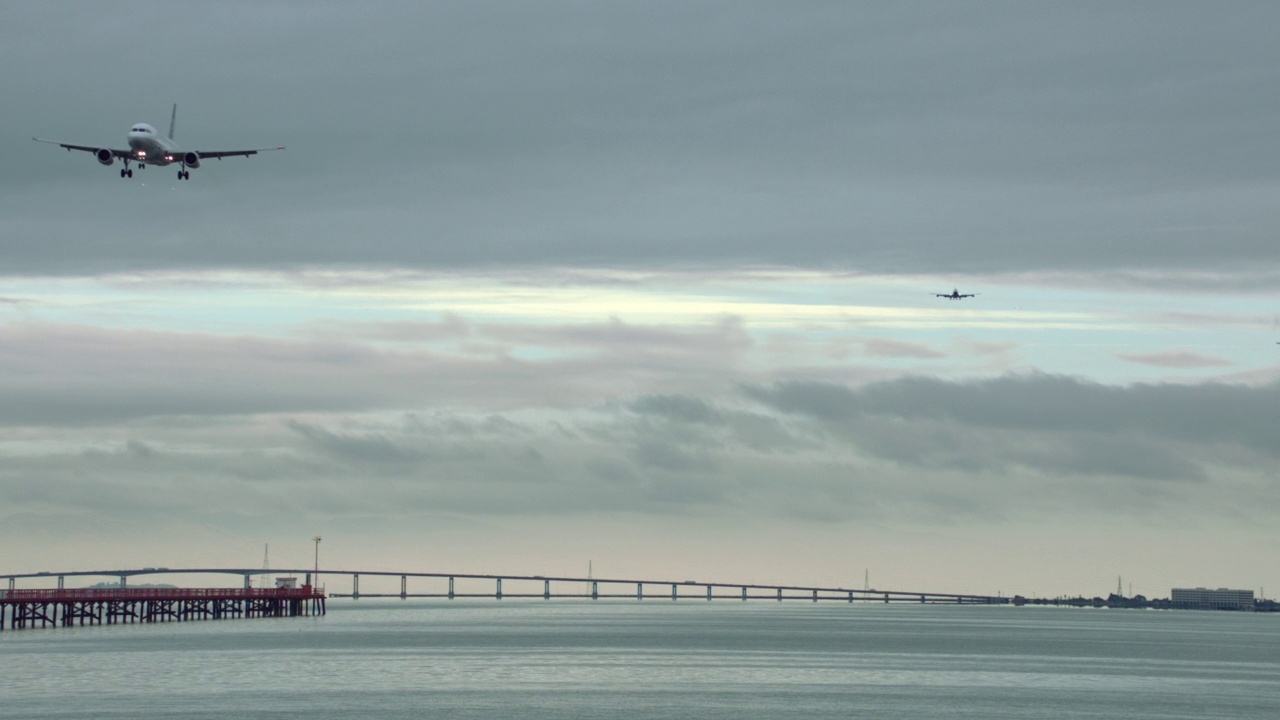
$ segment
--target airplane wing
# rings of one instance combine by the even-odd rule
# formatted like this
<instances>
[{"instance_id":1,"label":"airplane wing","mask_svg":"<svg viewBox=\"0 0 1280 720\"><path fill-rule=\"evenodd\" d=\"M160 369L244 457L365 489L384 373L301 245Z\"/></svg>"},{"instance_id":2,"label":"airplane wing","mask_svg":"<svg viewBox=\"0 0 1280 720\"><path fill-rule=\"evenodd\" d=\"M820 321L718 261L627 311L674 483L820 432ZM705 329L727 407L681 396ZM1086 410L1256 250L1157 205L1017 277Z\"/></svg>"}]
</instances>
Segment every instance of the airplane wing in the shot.
<instances>
[{"instance_id":1,"label":"airplane wing","mask_svg":"<svg viewBox=\"0 0 1280 720\"><path fill-rule=\"evenodd\" d=\"M103 148L95 146L87 146L63 143L53 140L44 139L33 137L34 141L38 142L58 145L63 148L70 150L76 150L96 153ZM123 158L134 159L134 154L132 150L125 150L106 148L116 158Z\"/></svg>"},{"instance_id":2,"label":"airplane wing","mask_svg":"<svg viewBox=\"0 0 1280 720\"><path fill-rule=\"evenodd\" d=\"M210 159L214 158L221 159L225 157L239 156L243 156L247 157L262 152L280 150L284 150L286 146L278 146L271 148L265 148L244 150L222 151L195 151L201 159Z\"/></svg>"}]
</instances>

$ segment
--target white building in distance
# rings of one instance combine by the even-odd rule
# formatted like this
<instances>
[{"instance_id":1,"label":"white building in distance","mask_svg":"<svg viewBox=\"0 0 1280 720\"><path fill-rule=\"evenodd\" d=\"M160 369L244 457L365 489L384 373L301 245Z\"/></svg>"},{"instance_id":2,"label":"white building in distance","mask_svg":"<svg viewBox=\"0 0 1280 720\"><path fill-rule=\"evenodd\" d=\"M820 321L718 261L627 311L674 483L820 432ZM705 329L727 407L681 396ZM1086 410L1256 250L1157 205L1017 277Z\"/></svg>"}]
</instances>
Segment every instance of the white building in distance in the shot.
<instances>
[{"instance_id":1,"label":"white building in distance","mask_svg":"<svg viewBox=\"0 0 1280 720\"><path fill-rule=\"evenodd\" d=\"M1181 588L1174 588L1171 592L1171 601L1174 607L1182 609L1227 610L1252 610L1254 606L1254 595L1252 590L1239 590L1223 588L1215 589L1207 589L1202 587L1193 589Z\"/></svg>"}]
</instances>

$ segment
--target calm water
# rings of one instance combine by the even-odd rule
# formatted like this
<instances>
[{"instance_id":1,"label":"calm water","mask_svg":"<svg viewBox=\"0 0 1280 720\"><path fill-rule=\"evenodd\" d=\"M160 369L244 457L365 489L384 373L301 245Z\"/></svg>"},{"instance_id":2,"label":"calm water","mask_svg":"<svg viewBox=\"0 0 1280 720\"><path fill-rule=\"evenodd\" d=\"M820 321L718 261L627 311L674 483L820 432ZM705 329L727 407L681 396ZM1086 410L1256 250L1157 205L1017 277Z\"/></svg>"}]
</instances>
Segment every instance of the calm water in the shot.
<instances>
[{"instance_id":1,"label":"calm water","mask_svg":"<svg viewBox=\"0 0 1280 720\"><path fill-rule=\"evenodd\" d=\"M334 600L327 618L264 619L0 632L0 718L351 718L681 718L848 717L879 718L1280 718L1280 615L971 607L908 607L706 602L379 602Z\"/></svg>"}]
</instances>

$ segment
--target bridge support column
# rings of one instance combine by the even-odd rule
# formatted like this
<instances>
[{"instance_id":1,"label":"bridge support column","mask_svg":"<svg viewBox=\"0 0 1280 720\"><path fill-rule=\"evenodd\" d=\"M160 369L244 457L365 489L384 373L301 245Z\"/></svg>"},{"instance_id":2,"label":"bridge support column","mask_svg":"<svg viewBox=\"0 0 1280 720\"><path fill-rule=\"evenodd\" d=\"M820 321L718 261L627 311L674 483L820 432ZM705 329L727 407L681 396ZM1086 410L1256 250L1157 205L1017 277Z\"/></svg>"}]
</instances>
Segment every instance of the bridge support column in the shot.
<instances>
[{"instance_id":1,"label":"bridge support column","mask_svg":"<svg viewBox=\"0 0 1280 720\"><path fill-rule=\"evenodd\" d=\"M593 580L591 584L591 596L593 600L598 600L599 595L598 590L598 581Z\"/></svg>"},{"instance_id":2,"label":"bridge support column","mask_svg":"<svg viewBox=\"0 0 1280 720\"><path fill-rule=\"evenodd\" d=\"M780 602L783 600L782 588L778 588L777 591L777 601Z\"/></svg>"},{"instance_id":3,"label":"bridge support column","mask_svg":"<svg viewBox=\"0 0 1280 720\"><path fill-rule=\"evenodd\" d=\"M887 604L890 602L890 597L888 593L884 593L884 603Z\"/></svg>"},{"instance_id":4,"label":"bridge support column","mask_svg":"<svg viewBox=\"0 0 1280 720\"><path fill-rule=\"evenodd\" d=\"M502 599L502 578L496 578L496 590L495 597L498 601Z\"/></svg>"},{"instance_id":5,"label":"bridge support column","mask_svg":"<svg viewBox=\"0 0 1280 720\"><path fill-rule=\"evenodd\" d=\"M854 600L854 596L853 591L849 591L848 594L848 602L852 604Z\"/></svg>"},{"instance_id":6,"label":"bridge support column","mask_svg":"<svg viewBox=\"0 0 1280 720\"><path fill-rule=\"evenodd\" d=\"M742 601L745 602L748 598L748 592L745 586L741 588Z\"/></svg>"},{"instance_id":7,"label":"bridge support column","mask_svg":"<svg viewBox=\"0 0 1280 720\"><path fill-rule=\"evenodd\" d=\"M671 598L673 601L677 600L678 594L678 586L673 583L671 587Z\"/></svg>"},{"instance_id":8,"label":"bridge support column","mask_svg":"<svg viewBox=\"0 0 1280 720\"><path fill-rule=\"evenodd\" d=\"M926 601L926 596L922 594L920 597L920 603L925 605Z\"/></svg>"},{"instance_id":9,"label":"bridge support column","mask_svg":"<svg viewBox=\"0 0 1280 720\"><path fill-rule=\"evenodd\" d=\"M550 581L544 579L544 600L550 600Z\"/></svg>"},{"instance_id":10,"label":"bridge support column","mask_svg":"<svg viewBox=\"0 0 1280 720\"><path fill-rule=\"evenodd\" d=\"M448 582L448 599L453 600L455 597L455 577L449 577Z\"/></svg>"},{"instance_id":11,"label":"bridge support column","mask_svg":"<svg viewBox=\"0 0 1280 720\"><path fill-rule=\"evenodd\" d=\"M359 600L359 591L358 582L359 578L358 574L353 574L352 577L353 586L352 591L352 596L353 600Z\"/></svg>"},{"instance_id":12,"label":"bridge support column","mask_svg":"<svg viewBox=\"0 0 1280 720\"><path fill-rule=\"evenodd\" d=\"M818 600L818 592L815 588L812 593L812 599L815 604Z\"/></svg>"},{"instance_id":13,"label":"bridge support column","mask_svg":"<svg viewBox=\"0 0 1280 720\"><path fill-rule=\"evenodd\" d=\"M64 576L59 575L57 579L57 590L64 590Z\"/></svg>"},{"instance_id":14,"label":"bridge support column","mask_svg":"<svg viewBox=\"0 0 1280 720\"><path fill-rule=\"evenodd\" d=\"M251 586L251 576L247 572L244 576L244 582L243 587L248 590Z\"/></svg>"},{"instance_id":15,"label":"bridge support column","mask_svg":"<svg viewBox=\"0 0 1280 720\"><path fill-rule=\"evenodd\" d=\"M707 601L712 601L712 586L708 585L706 588L706 597Z\"/></svg>"},{"instance_id":16,"label":"bridge support column","mask_svg":"<svg viewBox=\"0 0 1280 720\"><path fill-rule=\"evenodd\" d=\"M127 576L122 575L120 578L120 589L122 590L127 589Z\"/></svg>"},{"instance_id":17,"label":"bridge support column","mask_svg":"<svg viewBox=\"0 0 1280 720\"><path fill-rule=\"evenodd\" d=\"M402 574L401 579L400 598L403 600L407 599L407 576L403 575Z\"/></svg>"},{"instance_id":18,"label":"bridge support column","mask_svg":"<svg viewBox=\"0 0 1280 720\"><path fill-rule=\"evenodd\" d=\"M11 591L15 589L15 578L11 577L8 580L8 589Z\"/></svg>"},{"instance_id":19,"label":"bridge support column","mask_svg":"<svg viewBox=\"0 0 1280 720\"><path fill-rule=\"evenodd\" d=\"M637 600L643 600L643 583L637 583L636 590L636 596Z\"/></svg>"}]
</instances>

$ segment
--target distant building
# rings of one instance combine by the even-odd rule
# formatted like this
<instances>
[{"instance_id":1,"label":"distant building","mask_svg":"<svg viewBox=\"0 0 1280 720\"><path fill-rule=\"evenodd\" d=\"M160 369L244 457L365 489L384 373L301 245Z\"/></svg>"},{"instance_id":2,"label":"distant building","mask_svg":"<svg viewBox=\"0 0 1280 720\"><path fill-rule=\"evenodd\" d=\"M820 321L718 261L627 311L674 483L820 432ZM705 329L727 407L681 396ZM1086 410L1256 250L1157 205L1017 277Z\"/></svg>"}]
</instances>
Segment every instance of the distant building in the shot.
<instances>
[{"instance_id":1,"label":"distant building","mask_svg":"<svg viewBox=\"0 0 1280 720\"><path fill-rule=\"evenodd\" d=\"M297 579L292 577L277 577L275 580L275 587L278 589L297 589Z\"/></svg>"},{"instance_id":2,"label":"distant building","mask_svg":"<svg viewBox=\"0 0 1280 720\"><path fill-rule=\"evenodd\" d=\"M1252 610L1254 606L1254 595L1252 590L1237 590L1224 588L1214 589L1201 588L1192 589L1180 588L1174 588L1171 592L1171 603L1174 608L1183 609L1224 610Z\"/></svg>"}]
</instances>

